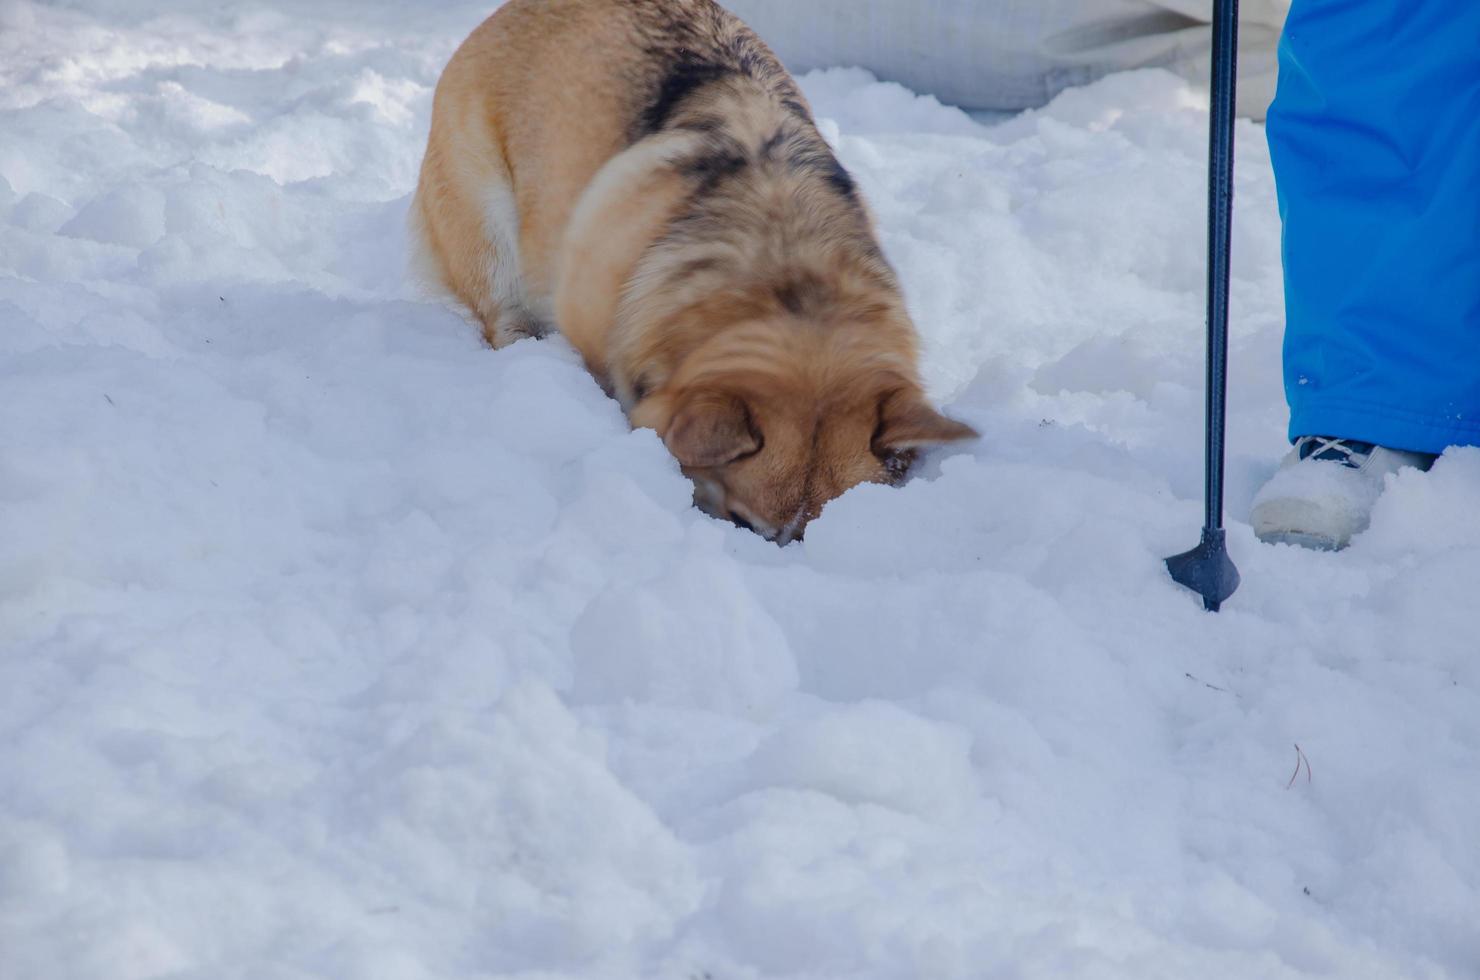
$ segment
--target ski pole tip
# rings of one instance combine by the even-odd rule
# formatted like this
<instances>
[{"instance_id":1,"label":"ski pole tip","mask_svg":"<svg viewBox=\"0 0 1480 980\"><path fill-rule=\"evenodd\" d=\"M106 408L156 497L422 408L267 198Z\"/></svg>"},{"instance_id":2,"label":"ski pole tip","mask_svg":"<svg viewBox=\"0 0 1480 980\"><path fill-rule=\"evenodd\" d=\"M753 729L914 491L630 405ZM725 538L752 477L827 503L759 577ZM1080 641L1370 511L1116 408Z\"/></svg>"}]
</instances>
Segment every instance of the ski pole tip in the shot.
<instances>
[{"instance_id":1,"label":"ski pole tip","mask_svg":"<svg viewBox=\"0 0 1480 980\"><path fill-rule=\"evenodd\" d=\"M1206 611L1219 612L1222 603L1234 594L1240 583L1240 576L1226 549L1224 529L1204 527L1199 544L1193 549L1164 559L1168 570L1173 580L1202 596Z\"/></svg>"}]
</instances>

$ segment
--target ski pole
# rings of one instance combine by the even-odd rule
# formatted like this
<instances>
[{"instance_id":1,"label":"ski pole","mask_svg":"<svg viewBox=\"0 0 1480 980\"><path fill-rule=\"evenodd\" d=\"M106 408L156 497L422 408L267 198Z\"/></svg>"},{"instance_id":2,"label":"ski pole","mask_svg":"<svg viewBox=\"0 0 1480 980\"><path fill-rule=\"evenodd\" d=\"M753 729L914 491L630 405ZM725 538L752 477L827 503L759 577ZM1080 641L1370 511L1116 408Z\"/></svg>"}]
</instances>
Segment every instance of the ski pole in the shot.
<instances>
[{"instance_id":1,"label":"ski pole","mask_svg":"<svg viewBox=\"0 0 1480 980\"><path fill-rule=\"evenodd\" d=\"M1227 371L1227 322L1228 310L1237 47L1237 0L1213 0L1212 53L1208 189L1207 330L1205 486L1205 519L1200 543L1191 550L1165 559L1172 579L1203 596L1205 609L1216 612L1237 588L1241 577L1227 553L1222 521Z\"/></svg>"}]
</instances>

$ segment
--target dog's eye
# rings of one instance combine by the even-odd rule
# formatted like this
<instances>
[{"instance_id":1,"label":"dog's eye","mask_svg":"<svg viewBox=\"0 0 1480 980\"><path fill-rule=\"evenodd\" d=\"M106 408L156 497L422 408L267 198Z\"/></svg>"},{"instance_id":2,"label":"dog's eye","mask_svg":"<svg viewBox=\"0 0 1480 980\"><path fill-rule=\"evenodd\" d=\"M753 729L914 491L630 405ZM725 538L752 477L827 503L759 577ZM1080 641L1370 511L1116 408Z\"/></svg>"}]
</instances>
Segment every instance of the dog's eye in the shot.
<instances>
[{"instance_id":1,"label":"dog's eye","mask_svg":"<svg viewBox=\"0 0 1480 980\"><path fill-rule=\"evenodd\" d=\"M887 481L892 485L897 485L904 481L915 458L915 453L911 450L887 450L880 457L886 473Z\"/></svg>"}]
</instances>

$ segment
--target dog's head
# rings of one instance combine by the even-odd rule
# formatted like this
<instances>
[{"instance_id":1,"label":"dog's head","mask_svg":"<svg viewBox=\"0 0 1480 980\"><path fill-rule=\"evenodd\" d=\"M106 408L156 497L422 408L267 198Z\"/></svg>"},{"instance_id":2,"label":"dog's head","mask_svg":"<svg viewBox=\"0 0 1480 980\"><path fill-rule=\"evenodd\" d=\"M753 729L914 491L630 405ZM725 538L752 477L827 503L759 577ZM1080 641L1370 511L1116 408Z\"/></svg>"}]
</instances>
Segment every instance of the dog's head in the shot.
<instances>
[{"instance_id":1,"label":"dog's head","mask_svg":"<svg viewBox=\"0 0 1480 980\"><path fill-rule=\"evenodd\" d=\"M767 351L741 344L729 351L712 351L639 402L632 413L634 423L655 428L695 485L695 502L703 511L739 524L783 545L798 538L827 502L859 483L901 483L918 449L976 437L973 428L943 416L929 405L913 376L912 351L906 361L837 350L835 345L787 345Z\"/></svg>"}]
</instances>

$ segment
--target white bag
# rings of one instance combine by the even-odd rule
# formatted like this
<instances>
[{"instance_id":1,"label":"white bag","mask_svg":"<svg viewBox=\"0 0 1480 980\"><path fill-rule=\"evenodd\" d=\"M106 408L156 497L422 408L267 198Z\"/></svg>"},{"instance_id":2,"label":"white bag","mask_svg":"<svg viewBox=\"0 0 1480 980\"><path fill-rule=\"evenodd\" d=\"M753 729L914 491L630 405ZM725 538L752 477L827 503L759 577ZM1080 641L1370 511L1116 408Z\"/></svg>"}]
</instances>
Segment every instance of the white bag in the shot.
<instances>
[{"instance_id":1,"label":"white bag","mask_svg":"<svg viewBox=\"0 0 1480 980\"><path fill-rule=\"evenodd\" d=\"M797 72L837 65L864 67L880 77L967 109L1014 111L1043 105L1064 88L1084 84L1111 72L1144 67L1165 67L1205 87L1210 65L1212 0L721 0L769 43L789 69ZM1290 0L1242 0L1240 12L1239 113L1261 119L1273 95L1276 74L1275 47Z\"/></svg>"}]
</instances>

